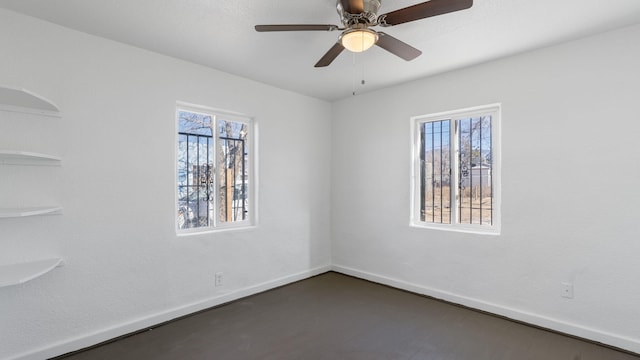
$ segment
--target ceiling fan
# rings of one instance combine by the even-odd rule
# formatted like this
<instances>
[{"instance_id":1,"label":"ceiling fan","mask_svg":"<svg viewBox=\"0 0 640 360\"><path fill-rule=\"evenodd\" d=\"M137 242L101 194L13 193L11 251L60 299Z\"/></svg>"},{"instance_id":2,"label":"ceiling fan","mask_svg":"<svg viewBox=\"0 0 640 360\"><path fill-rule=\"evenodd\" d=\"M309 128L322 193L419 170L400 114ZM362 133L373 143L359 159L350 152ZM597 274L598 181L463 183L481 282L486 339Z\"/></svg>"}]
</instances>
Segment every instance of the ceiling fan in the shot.
<instances>
[{"instance_id":1,"label":"ceiling fan","mask_svg":"<svg viewBox=\"0 0 640 360\"><path fill-rule=\"evenodd\" d=\"M383 32L372 30L371 27L378 26L387 27L470 8L473 4L473 0L431 0L384 14L378 16L378 11L382 0L337 0L337 10L343 26L320 24L302 24L256 25L255 30L259 32L294 31L331 31L338 30L342 32L338 40L320 60L316 63L314 67L327 67L345 49L355 52L362 52L376 45L408 61L412 60L420 55L421 51Z\"/></svg>"}]
</instances>

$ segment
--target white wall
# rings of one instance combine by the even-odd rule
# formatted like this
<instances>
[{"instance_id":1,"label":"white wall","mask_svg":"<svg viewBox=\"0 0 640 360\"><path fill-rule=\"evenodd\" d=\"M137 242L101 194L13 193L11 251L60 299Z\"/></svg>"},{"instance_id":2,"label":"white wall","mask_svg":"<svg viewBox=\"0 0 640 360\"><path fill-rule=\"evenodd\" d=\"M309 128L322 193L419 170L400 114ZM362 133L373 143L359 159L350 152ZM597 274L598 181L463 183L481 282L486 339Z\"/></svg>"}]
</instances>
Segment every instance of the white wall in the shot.
<instances>
[{"instance_id":1,"label":"white wall","mask_svg":"<svg viewBox=\"0 0 640 360\"><path fill-rule=\"evenodd\" d=\"M640 97L640 26L628 28L354 97L333 104L332 210L332 251L335 270L434 296L635 351L640 353L640 282L637 277L640 272L640 206L640 166L638 101ZM410 180L410 116L502 102L502 235L492 236L409 228ZM576 288L574 299L560 297L561 282L572 282Z\"/></svg>"},{"instance_id":2,"label":"white wall","mask_svg":"<svg viewBox=\"0 0 640 360\"><path fill-rule=\"evenodd\" d=\"M62 109L62 119L47 120L5 116L0 123L0 149L30 150L62 156L62 168L24 168L3 166L0 187L0 206L60 203L64 208L64 215L0 220L0 264L57 256L63 257L66 265L23 285L0 288L0 358L40 358L57 355L203 308L328 270L330 265L329 179L330 161L330 104L227 74L63 28L0 9L0 85L27 89L52 100ZM178 238L174 231L175 105L178 100L251 115L259 125L259 225L253 229ZM15 184L33 175L38 181L26 180L37 187L32 193ZM213 287L213 276L216 271L224 272L224 286Z\"/></svg>"}]
</instances>

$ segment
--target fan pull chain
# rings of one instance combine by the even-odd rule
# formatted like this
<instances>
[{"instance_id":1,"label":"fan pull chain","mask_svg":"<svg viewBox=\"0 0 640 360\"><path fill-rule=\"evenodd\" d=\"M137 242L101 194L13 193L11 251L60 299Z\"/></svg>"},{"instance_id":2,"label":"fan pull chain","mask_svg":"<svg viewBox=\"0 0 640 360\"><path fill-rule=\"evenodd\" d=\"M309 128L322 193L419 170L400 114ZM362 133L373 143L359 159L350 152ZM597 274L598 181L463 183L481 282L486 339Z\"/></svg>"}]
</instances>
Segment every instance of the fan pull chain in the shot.
<instances>
[{"instance_id":1,"label":"fan pull chain","mask_svg":"<svg viewBox=\"0 0 640 360\"><path fill-rule=\"evenodd\" d=\"M361 85L364 86L365 84L365 77L364 73L365 69L364 65L364 61L362 61L362 74ZM365 43L364 36L362 36L362 48L364 48Z\"/></svg>"},{"instance_id":2,"label":"fan pull chain","mask_svg":"<svg viewBox=\"0 0 640 360\"><path fill-rule=\"evenodd\" d=\"M354 69L353 74L354 74L352 84L352 95L355 96L356 94L356 78L355 74L356 64L356 52L352 53L352 64Z\"/></svg>"},{"instance_id":3,"label":"fan pull chain","mask_svg":"<svg viewBox=\"0 0 640 360\"><path fill-rule=\"evenodd\" d=\"M357 87L356 83L358 82L356 72L357 74L357 65L356 58L357 54L353 53L353 58L352 64L354 68L353 75L352 91L352 95L355 96L357 93L356 89ZM364 61L361 61L361 76L360 85L363 86L366 84L365 77L365 68Z\"/></svg>"}]
</instances>

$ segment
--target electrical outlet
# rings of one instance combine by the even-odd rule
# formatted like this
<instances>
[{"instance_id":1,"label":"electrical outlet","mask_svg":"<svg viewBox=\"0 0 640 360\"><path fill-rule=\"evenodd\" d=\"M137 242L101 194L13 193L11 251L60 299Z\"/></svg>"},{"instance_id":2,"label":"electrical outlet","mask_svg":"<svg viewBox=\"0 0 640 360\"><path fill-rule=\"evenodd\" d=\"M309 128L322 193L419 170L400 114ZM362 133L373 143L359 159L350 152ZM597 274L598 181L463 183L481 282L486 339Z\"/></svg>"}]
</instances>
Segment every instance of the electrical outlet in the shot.
<instances>
[{"instance_id":1,"label":"electrical outlet","mask_svg":"<svg viewBox=\"0 0 640 360\"><path fill-rule=\"evenodd\" d=\"M561 283L561 295L562 297L572 299L574 296L574 291L573 284L571 283Z\"/></svg>"},{"instance_id":2,"label":"electrical outlet","mask_svg":"<svg viewBox=\"0 0 640 360\"><path fill-rule=\"evenodd\" d=\"M215 275L215 287L222 286L223 282L223 273L221 272L216 272Z\"/></svg>"}]
</instances>

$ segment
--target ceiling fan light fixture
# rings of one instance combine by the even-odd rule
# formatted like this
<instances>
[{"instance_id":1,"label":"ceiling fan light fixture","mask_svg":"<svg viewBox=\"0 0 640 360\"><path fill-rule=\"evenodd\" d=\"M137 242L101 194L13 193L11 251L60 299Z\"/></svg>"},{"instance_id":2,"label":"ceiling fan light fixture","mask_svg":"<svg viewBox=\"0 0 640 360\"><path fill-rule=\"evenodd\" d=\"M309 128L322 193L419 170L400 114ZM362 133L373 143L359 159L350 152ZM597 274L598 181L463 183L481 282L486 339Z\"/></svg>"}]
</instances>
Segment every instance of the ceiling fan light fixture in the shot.
<instances>
[{"instance_id":1,"label":"ceiling fan light fixture","mask_svg":"<svg viewBox=\"0 0 640 360\"><path fill-rule=\"evenodd\" d=\"M255 30L259 32L290 31L331 31L338 30L342 31L338 40L320 59L314 66L318 68L328 66L346 49L352 52L363 52L375 45L405 60L410 61L421 55L421 51L390 35L368 29L377 26L388 27L467 9L473 6L473 0L429 0L379 15L378 11L380 7L381 0L336 0L336 9L340 17L343 27L327 24L295 24L255 25Z\"/></svg>"},{"instance_id":2,"label":"ceiling fan light fixture","mask_svg":"<svg viewBox=\"0 0 640 360\"><path fill-rule=\"evenodd\" d=\"M373 46L378 40L378 35L375 31L365 28L359 28L357 29L353 29L347 30L341 35L340 40L341 45L348 50L352 52L361 52L365 51Z\"/></svg>"}]
</instances>

